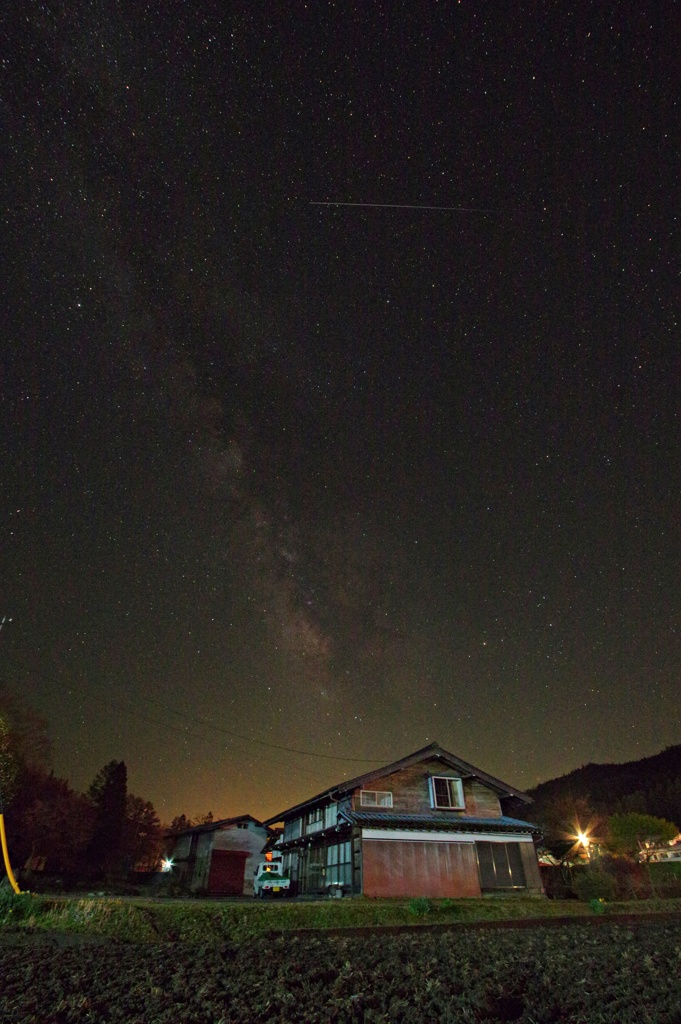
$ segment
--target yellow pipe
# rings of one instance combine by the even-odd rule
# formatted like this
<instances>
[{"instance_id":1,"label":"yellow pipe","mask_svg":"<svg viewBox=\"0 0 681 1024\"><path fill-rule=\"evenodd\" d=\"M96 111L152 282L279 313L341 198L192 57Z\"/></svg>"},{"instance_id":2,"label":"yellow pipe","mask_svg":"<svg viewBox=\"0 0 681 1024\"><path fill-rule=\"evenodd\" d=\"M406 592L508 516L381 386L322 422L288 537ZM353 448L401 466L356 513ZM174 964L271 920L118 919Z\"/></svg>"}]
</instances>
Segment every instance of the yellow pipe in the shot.
<instances>
[{"instance_id":1,"label":"yellow pipe","mask_svg":"<svg viewBox=\"0 0 681 1024\"><path fill-rule=\"evenodd\" d=\"M8 878L16 895L22 893L14 876L10 862L7 844L6 834L4 820L4 815L0 812L0 838L5 866Z\"/></svg>"}]
</instances>

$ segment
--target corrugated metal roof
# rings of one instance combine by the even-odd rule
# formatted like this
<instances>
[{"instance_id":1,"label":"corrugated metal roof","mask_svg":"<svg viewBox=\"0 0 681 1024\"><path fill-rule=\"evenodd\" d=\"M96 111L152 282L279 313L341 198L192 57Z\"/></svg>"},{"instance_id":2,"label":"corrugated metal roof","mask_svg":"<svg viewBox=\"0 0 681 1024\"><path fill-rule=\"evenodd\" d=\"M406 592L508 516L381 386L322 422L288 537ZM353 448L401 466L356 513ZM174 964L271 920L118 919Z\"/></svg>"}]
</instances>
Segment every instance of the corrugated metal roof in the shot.
<instances>
[{"instance_id":1,"label":"corrugated metal roof","mask_svg":"<svg viewBox=\"0 0 681 1024\"><path fill-rule=\"evenodd\" d=\"M521 820L505 816L493 818L485 817L460 816L448 814L426 815L383 812L383 813L344 810L339 813L339 818L352 825L376 828L392 828L452 831L520 832L541 835L541 829L534 824Z\"/></svg>"}]
</instances>

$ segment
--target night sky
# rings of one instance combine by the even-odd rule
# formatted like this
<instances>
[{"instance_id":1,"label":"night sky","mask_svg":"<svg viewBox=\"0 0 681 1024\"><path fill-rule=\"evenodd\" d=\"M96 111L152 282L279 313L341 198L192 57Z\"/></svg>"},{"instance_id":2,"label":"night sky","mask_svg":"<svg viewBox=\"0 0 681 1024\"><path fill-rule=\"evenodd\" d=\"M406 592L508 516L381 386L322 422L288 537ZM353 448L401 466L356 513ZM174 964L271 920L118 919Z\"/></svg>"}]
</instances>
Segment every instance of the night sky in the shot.
<instances>
[{"instance_id":1,"label":"night sky","mask_svg":"<svg viewBox=\"0 0 681 1024\"><path fill-rule=\"evenodd\" d=\"M56 772L83 789L111 758L127 761L130 790L152 801L166 822L176 813L267 816L336 782L405 755L432 741L515 786L528 787L590 761L629 761L681 741L679 714L681 530L680 388L678 12L665 3L291 2L55 0L5 5L2 91L7 155L3 175L0 574L0 676L49 720Z\"/></svg>"}]
</instances>

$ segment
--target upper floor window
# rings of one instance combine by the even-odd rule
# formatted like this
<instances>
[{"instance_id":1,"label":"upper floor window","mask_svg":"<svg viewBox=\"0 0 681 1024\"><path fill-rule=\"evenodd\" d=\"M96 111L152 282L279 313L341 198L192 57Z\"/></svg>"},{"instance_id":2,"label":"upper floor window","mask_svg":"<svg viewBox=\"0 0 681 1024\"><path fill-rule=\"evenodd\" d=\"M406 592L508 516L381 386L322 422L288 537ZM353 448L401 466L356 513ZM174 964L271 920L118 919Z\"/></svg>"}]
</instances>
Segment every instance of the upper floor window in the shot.
<instances>
[{"instance_id":1,"label":"upper floor window","mask_svg":"<svg viewBox=\"0 0 681 1024\"><path fill-rule=\"evenodd\" d=\"M301 834L303 823L303 821L300 817L286 822L285 821L283 837L284 841L288 841L292 839L298 838Z\"/></svg>"},{"instance_id":2,"label":"upper floor window","mask_svg":"<svg viewBox=\"0 0 681 1024\"><path fill-rule=\"evenodd\" d=\"M445 809L465 809L465 805L462 782L460 778L440 777L429 778L431 798L431 805L436 808Z\"/></svg>"},{"instance_id":3,"label":"upper floor window","mask_svg":"<svg viewBox=\"0 0 681 1024\"><path fill-rule=\"evenodd\" d=\"M383 807L392 808L393 805L392 792L388 791L374 791L362 790L360 793L360 806L365 807Z\"/></svg>"}]
</instances>

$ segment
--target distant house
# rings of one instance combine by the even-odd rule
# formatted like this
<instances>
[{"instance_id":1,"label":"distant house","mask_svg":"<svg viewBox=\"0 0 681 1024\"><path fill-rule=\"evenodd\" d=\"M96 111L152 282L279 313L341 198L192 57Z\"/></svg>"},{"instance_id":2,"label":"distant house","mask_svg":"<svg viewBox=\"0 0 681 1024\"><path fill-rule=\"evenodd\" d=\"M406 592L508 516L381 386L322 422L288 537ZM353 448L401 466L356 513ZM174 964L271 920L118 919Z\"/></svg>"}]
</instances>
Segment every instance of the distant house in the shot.
<instances>
[{"instance_id":1,"label":"distant house","mask_svg":"<svg viewBox=\"0 0 681 1024\"><path fill-rule=\"evenodd\" d=\"M167 858L172 864L173 874L193 892L204 892L211 895L252 895L254 874L263 849L272 835L272 830L250 815L243 815L189 828L172 836L167 848Z\"/></svg>"},{"instance_id":2,"label":"distant house","mask_svg":"<svg viewBox=\"0 0 681 1024\"><path fill-rule=\"evenodd\" d=\"M276 844L300 893L336 892L377 897L473 897L488 892L518 891L538 894L543 892L534 841L541 831L533 824L503 815L503 804L508 798L530 803L530 797L469 764L434 743L398 761L332 787L266 820L265 826L283 822L284 832Z\"/></svg>"},{"instance_id":3,"label":"distant house","mask_svg":"<svg viewBox=\"0 0 681 1024\"><path fill-rule=\"evenodd\" d=\"M681 862L681 836L669 843L660 845L654 848L652 854L648 851L643 851L641 855L642 860L648 860L653 863L658 863Z\"/></svg>"}]
</instances>

